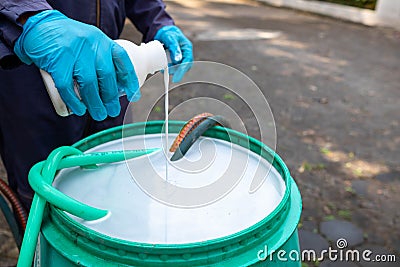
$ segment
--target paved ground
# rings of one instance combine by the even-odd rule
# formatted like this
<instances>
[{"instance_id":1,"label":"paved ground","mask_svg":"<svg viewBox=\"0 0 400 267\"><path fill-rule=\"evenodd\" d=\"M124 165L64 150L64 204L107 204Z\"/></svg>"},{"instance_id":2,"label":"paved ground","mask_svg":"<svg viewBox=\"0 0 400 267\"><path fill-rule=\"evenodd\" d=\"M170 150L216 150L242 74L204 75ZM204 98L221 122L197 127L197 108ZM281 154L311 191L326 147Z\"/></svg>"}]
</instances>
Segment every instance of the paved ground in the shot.
<instances>
[{"instance_id":1,"label":"paved ground","mask_svg":"<svg viewBox=\"0 0 400 267\"><path fill-rule=\"evenodd\" d=\"M287 164L300 188L303 199L303 211L300 226L300 236L302 247L320 249L326 248L340 237L346 238L350 247L361 249L370 249L376 253L399 255L400 247L400 163L400 129L399 125L400 77L400 33L389 29L371 28L295 11L269 7L250 1L168 1L169 10L194 43L196 60L216 61L229 65L245 73L259 86L272 108L277 130L277 150ZM244 122L250 135L259 136L252 115L237 96L206 85L194 85L172 92L171 97L171 107L196 96L206 96L224 101L237 111ZM11 238L7 230L1 229L0 234L0 266L14 263L17 254L11 243L4 241ZM124 36L134 40L140 38L128 24ZM147 104L143 101L135 106L138 121ZM162 119L161 102L153 111L150 117ZM371 263L352 263L348 266L376 266ZM323 261L320 266L346 266ZM151 98L152 92L143 92L143 99ZM393 263L381 266L398 266ZM205 110L192 111L199 114ZM219 75L211 72L210 77ZM308 262L310 266L319 264Z\"/></svg>"}]
</instances>

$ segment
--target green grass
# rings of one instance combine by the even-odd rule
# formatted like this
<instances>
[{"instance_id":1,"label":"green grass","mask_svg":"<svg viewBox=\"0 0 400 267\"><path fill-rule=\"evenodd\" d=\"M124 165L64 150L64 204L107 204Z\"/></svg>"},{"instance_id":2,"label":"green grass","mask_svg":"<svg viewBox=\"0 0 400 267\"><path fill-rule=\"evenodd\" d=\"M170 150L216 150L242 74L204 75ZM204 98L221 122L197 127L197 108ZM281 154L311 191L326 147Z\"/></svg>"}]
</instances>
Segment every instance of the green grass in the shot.
<instances>
[{"instance_id":1,"label":"green grass","mask_svg":"<svg viewBox=\"0 0 400 267\"><path fill-rule=\"evenodd\" d=\"M328 148L324 147L320 149L320 152L325 155L329 154L330 152L330 150Z\"/></svg>"},{"instance_id":2,"label":"green grass","mask_svg":"<svg viewBox=\"0 0 400 267\"><path fill-rule=\"evenodd\" d=\"M331 221L336 219L334 215L328 215L324 217L324 221Z\"/></svg>"},{"instance_id":3,"label":"green grass","mask_svg":"<svg viewBox=\"0 0 400 267\"><path fill-rule=\"evenodd\" d=\"M328 2L339 4L357 7L362 8L370 9L374 10L376 6L377 0L319 0L317 1Z\"/></svg>"},{"instance_id":4,"label":"green grass","mask_svg":"<svg viewBox=\"0 0 400 267\"><path fill-rule=\"evenodd\" d=\"M236 98L233 94L227 93L225 94L224 94L223 98L226 100L234 100Z\"/></svg>"},{"instance_id":5,"label":"green grass","mask_svg":"<svg viewBox=\"0 0 400 267\"><path fill-rule=\"evenodd\" d=\"M324 169L326 168L325 164L322 163L312 164L306 161L304 163L303 161L301 168L306 171L325 170Z\"/></svg>"},{"instance_id":6,"label":"green grass","mask_svg":"<svg viewBox=\"0 0 400 267\"><path fill-rule=\"evenodd\" d=\"M341 218L348 220L351 220L352 214L353 213L349 210L340 210L339 209L338 214Z\"/></svg>"},{"instance_id":7,"label":"green grass","mask_svg":"<svg viewBox=\"0 0 400 267\"><path fill-rule=\"evenodd\" d=\"M159 113L160 113L162 109L160 108L162 107L157 106L154 108L154 112Z\"/></svg>"},{"instance_id":8,"label":"green grass","mask_svg":"<svg viewBox=\"0 0 400 267\"><path fill-rule=\"evenodd\" d=\"M349 193L355 194L356 193L354 189L353 190L352 186L345 186L345 191Z\"/></svg>"}]
</instances>

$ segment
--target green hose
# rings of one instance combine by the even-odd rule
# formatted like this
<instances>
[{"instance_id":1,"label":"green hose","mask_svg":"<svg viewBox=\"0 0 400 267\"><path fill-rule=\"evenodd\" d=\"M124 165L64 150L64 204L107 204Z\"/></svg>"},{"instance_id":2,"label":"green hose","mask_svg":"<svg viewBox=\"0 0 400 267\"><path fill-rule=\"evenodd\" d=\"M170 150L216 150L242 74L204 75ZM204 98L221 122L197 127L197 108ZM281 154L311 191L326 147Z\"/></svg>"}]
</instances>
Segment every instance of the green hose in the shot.
<instances>
[{"instance_id":1,"label":"green hose","mask_svg":"<svg viewBox=\"0 0 400 267\"><path fill-rule=\"evenodd\" d=\"M117 162L130 159L161 150L158 148L154 149L118 151L93 153L83 154L83 152L73 147L60 147L52 152L47 159L34 165L30 171L28 176L30 184L35 192L23 240L17 266L20 267L31 267L35 251L37 240L42 223L45 206L47 202L58 208L83 219L88 220L94 220L99 219L107 215L109 211L94 208L69 197L52 187L52 183L55 177L57 171L64 168L81 166L82 167L105 163Z\"/></svg>"}]
</instances>

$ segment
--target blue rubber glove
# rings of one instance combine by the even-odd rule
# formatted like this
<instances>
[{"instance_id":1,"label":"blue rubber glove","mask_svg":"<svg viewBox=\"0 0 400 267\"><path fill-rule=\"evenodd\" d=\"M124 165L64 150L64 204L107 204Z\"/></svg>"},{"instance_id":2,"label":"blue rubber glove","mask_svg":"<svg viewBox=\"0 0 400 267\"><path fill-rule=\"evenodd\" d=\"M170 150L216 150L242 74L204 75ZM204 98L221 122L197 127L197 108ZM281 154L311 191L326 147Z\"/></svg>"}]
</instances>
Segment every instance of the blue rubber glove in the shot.
<instances>
[{"instance_id":1,"label":"blue rubber glove","mask_svg":"<svg viewBox=\"0 0 400 267\"><path fill-rule=\"evenodd\" d=\"M107 116L116 117L120 112L119 91L125 91L129 100L138 100L140 94L138 80L132 64L125 50L109 38L100 30L96 27L73 20L54 10L46 10L29 18L23 27L23 32L15 44L14 50L17 55L24 63L29 64L33 63L50 74L53 79L62 99L74 114L81 116L85 113L87 108L91 116L98 121L104 120ZM79 86L79 93L82 100L77 96L74 90L74 78Z\"/></svg>"},{"instance_id":2,"label":"blue rubber glove","mask_svg":"<svg viewBox=\"0 0 400 267\"><path fill-rule=\"evenodd\" d=\"M165 48L169 50L172 63L169 69L169 74L173 75L172 82L178 82L182 79L184 75L191 67L193 63L193 48L192 44L186 36L182 32L177 26L172 25L168 26L165 26L159 29L155 35L154 39L159 41L164 44Z\"/></svg>"}]
</instances>

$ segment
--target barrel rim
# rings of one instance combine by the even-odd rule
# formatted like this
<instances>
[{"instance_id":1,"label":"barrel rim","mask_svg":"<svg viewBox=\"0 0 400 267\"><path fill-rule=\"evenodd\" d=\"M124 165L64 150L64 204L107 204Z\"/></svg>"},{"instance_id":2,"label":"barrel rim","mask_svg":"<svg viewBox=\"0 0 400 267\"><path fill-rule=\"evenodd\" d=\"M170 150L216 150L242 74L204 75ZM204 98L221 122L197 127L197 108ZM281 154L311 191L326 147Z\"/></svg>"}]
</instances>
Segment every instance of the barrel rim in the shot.
<instances>
[{"instance_id":1,"label":"barrel rim","mask_svg":"<svg viewBox=\"0 0 400 267\"><path fill-rule=\"evenodd\" d=\"M247 239L256 236L267 238L275 233L274 232L285 220L290 208L290 197L292 185L292 179L288 169L283 161L278 154L257 139L231 129L216 126L207 131L204 135L210 137L225 140L221 137L227 134L237 138L236 142L229 141L238 145L243 146L238 140L244 140L248 141L250 146L248 149L258 154L272 164L272 165L280 174L286 185L284 196L278 205L267 217L253 225L236 233L226 236L199 242L195 242L179 244L154 244L129 241L108 236L93 230L77 222L71 218L64 212L54 207L51 207L50 215L57 223L57 225L64 234L73 236L80 235L89 237L83 243L91 249L98 249L86 243L92 241L103 244L109 242L110 246L128 251L137 252L140 258L140 253L153 254L159 254L171 252L172 250L176 253L190 253L190 255L200 254L205 252L230 246L231 248L243 246ZM77 142L73 146L84 151L103 143L119 139L123 136L124 130L130 133L134 133L139 129L144 129L146 134L155 133L160 133L163 125L165 121L152 121L131 124L116 127L97 133ZM170 121L170 132L178 132L185 122L181 121ZM135 133L128 136L143 134L141 133Z\"/></svg>"}]
</instances>

